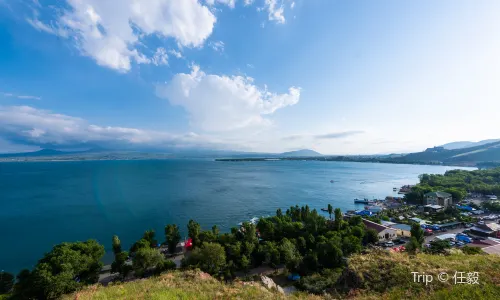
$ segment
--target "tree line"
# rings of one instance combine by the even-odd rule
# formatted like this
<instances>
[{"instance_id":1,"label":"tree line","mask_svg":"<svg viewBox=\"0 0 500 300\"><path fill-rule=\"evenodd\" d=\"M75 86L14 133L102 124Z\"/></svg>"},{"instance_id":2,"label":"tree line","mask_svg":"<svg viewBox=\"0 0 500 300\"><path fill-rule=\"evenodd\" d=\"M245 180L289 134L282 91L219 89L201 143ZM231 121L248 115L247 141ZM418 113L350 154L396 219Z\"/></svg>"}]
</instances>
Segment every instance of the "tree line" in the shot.
<instances>
[{"instance_id":1,"label":"tree line","mask_svg":"<svg viewBox=\"0 0 500 300\"><path fill-rule=\"evenodd\" d=\"M419 176L420 183L413 187L412 186L411 192L405 195L405 199L411 203L422 203L423 199L423 195L429 192L440 191L450 193L455 201L462 201L467 195L467 193L479 193L485 195L491 194L500 196L500 168L496 168L494 169L469 171L465 170L453 170L447 171L444 175L436 174L423 174Z\"/></svg>"},{"instance_id":2,"label":"tree line","mask_svg":"<svg viewBox=\"0 0 500 300\"><path fill-rule=\"evenodd\" d=\"M220 279L231 280L239 274L246 274L250 269L261 266L282 267L291 272L305 276L333 269L337 270L343 268L349 255L360 252L366 245L376 243L378 239L377 231L366 229L360 216L355 216L345 220L340 210L329 206L330 218L322 216L315 210L306 206L292 206L284 212L279 208L274 216L261 218L256 225L245 221L240 227L233 227L228 233L221 233L215 225L209 230L202 230L200 224L191 219L187 225L188 236L192 239L192 250L187 252L181 263L183 269L198 268ZM101 260L105 253L104 247L94 240L89 240L84 242L64 243L57 245L39 261L32 270L23 270L15 277L2 271L0 278L0 293L10 293L11 299L54 299L60 296L80 289L85 286L97 282L103 265ZM178 225L173 224L165 225L163 247L158 247L155 231L149 230L126 251L122 247L119 237L115 235L111 240L114 261L111 265L111 273L119 273L118 280L151 276L176 268L175 263L168 258L175 253L181 238Z\"/></svg>"}]
</instances>

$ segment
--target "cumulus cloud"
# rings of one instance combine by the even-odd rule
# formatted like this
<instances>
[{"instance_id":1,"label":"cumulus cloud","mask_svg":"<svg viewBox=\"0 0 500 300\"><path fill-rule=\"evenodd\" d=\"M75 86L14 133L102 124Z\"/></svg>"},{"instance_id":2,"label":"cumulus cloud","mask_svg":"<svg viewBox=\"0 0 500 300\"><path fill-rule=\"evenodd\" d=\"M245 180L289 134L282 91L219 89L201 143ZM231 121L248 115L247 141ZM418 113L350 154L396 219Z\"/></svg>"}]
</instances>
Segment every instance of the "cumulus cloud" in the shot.
<instances>
[{"instance_id":1,"label":"cumulus cloud","mask_svg":"<svg viewBox=\"0 0 500 300\"><path fill-rule=\"evenodd\" d=\"M222 4L224 4L230 7L230 8L234 8L236 0L206 0L205 2L209 5L215 5L216 2Z\"/></svg>"},{"instance_id":2,"label":"cumulus cloud","mask_svg":"<svg viewBox=\"0 0 500 300\"><path fill-rule=\"evenodd\" d=\"M196 0L163 0L147 1L125 0L67 0L68 9L64 9L48 24L41 22L36 11L34 17L27 20L31 25L39 30L71 39L82 54L92 58L100 65L124 72L130 71L133 60L137 63L150 63L154 61L140 51L138 46L142 37L155 34L165 38L173 38L180 46L193 47L202 46L207 38L211 35L216 19L210 10Z\"/></svg>"},{"instance_id":3,"label":"cumulus cloud","mask_svg":"<svg viewBox=\"0 0 500 300\"><path fill-rule=\"evenodd\" d=\"M168 99L171 104L181 106L188 112L192 125L203 130L217 132L229 131L249 127L261 126L270 124L270 120L263 116L273 114L278 109L298 103L300 96L300 88L290 86L288 93L278 94L269 92L266 87L262 89L254 85L252 78L239 76L223 76L206 74L197 66L193 66L191 74L177 73L170 82L157 86L157 96Z\"/></svg>"},{"instance_id":4,"label":"cumulus cloud","mask_svg":"<svg viewBox=\"0 0 500 300\"><path fill-rule=\"evenodd\" d=\"M4 97L8 97L20 99L35 100L41 100L41 97L37 96L29 95L20 95L12 93L8 93L4 92L2 93L1 93Z\"/></svg>"},{"instance_id":5,"label":"cumulus cloud","mask_svg":"<svg viewBox=\"0 0 500 300\"><path fill-rule=\"evenodd\" d=\"M181 58L183 57L181 52L180 52L176 50L172 49L173 50L169 50L169 54L170 54L176 57L177 58Z\"/></svg>"},{"instance_id":6,"label":"cumulus cloud","mask_svg":"<svg viewBox=\"0 0 500 300\"><path fill-rule=\"evenodd\" d=\"M192 133L176 135L165 132L144 130L135 128L103 126L94 125L81 118L56 113L27 106L0 106L0 137L20 144L31 145L54 145L65 146L70 145L99 144L103 145L170 146L184 147L195 146L209 146L217 148L217 141Z\"/></svg>"}]
</instances>

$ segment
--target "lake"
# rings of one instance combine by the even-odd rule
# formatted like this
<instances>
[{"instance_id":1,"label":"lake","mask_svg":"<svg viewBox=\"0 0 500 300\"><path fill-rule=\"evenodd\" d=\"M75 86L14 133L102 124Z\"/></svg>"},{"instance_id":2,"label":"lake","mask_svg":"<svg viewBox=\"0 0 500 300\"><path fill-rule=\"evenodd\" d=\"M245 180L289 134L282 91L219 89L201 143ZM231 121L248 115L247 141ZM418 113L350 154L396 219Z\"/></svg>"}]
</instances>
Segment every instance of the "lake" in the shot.
<instances>
[{"instance_id":1,"label":"lake","mask_svg":"<svg viewBox=\"0 0 500 300\"><path fill-rule=\"evenodd\" d=\"M105 245L107 251L111 250L111 239L114 234L118 235L126 249L148 229L156 229L158 241L164 241L163 228L168 223L177 223L185 236L187 223L191 218L200 223L205 230L216 224L224 232L241 222L257 217L274 214L278 207L284 210L293 205L307 205L318 210L329 203L344 210L364 208L353 203L354 198L382 198L394 194L393 187L418 183L418 174L427 173L441 174L456 167L335 162L301 161L222 162L210 160L185 160L42 162L41 162L11 163L0 163L0 227L2 231L0 239L0 269L10 272L17 272L23 268L30 268L54 245L64 241L75 241L93 238ZM104 259L109 262L110 254Z\"/></svg>"}]
</instances>

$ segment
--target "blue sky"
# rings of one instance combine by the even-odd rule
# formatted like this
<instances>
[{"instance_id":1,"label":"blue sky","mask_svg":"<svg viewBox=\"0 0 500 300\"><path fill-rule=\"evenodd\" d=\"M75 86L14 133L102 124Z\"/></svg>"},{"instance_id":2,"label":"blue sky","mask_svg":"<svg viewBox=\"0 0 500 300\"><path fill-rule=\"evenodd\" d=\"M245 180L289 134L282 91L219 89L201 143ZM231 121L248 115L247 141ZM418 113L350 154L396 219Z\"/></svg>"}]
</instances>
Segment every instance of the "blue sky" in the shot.
<instances>
[{"instance_id":1,"label":"blue sky","mask_svg":"<svg viewBox=\"0 0 500 300\"><path fill-rule=\"evenodd\" d=\"M97 146L133 149L204 148L276 152L308 148L327 154L409 152L454 141L499 138L500 80L500 1L429 1L233 0L112 0L20 1L0 0L0 152L30 151L45 147L72 149Z\"/></svg>"}]
</instances>

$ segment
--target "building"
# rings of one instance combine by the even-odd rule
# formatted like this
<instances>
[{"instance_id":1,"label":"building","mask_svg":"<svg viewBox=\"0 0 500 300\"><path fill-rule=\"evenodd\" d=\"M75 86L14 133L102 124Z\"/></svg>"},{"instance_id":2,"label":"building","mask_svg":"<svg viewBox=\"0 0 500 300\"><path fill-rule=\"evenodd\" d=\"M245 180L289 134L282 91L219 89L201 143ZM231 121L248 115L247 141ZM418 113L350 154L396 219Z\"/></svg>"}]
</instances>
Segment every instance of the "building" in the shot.
<instances>
[{"instance_id":1,"label":"building","mask_svg":"<svg viewBox=\"0 0 500 300\"><path fill-rule=\"evenodd\" d=\"M424 205L439 205L444 207L445 208L452 206L452 195L448 193L444 192L429 192L431 193L426 193L424 196Z\"/></svg>"},{"instance_id":2,"label":"building","mask_svg":"<svg viewBox=\"0 0 500 300\"><path fill-rule=\"evenodd\" d=\"M406 237L411 237L411 226L404 224L396 224L389 226L389 227L398 231L395 233L399 236Z\"/></svg>"},{"instance_id":3,"label":"building","mask_svg":"<svg viewBox=\"0 0 500 300\"><path fill-rule=\"evenodd\" d=\"M444 206L429 204L424 206L424 212L427 212L432 214L435 213L439 212L444 210Z\"/></svg>"},{"instance_id":4,"label":"building","mask_svg":"<svg viewBox=\"0 0 500 300\"><path fill-rule=\"evenodd\" d=\"M379 241L388 241L393 239L397 237L397 230L377 223L364 219L363 220L363 221L366 227L369 228L373 229L377 232L379 237Z\"/></svg>"},{"instance_id":5,"label":"building","mask_svg":"<svg viewBox=\"0 0 500 300\"><path fill-rule=\"evenodd\" d=\"M414 223L420 224L424 224L427 222L419 218L413 217L415 218L410 218L409 220Z\"/></svg>"},{"instance_id":6,"label":"building","mask_svg":"<svg viewBox=\"0 0 500 300\"><path fill-rule=\"evenodd\" d=\"M489 236L493 237L500 238L500 225L495 223L486 223L488 224L477 225L471 228L470 227L471 232L477 235L484 236Z\"/></svg>"}]
</instances>

